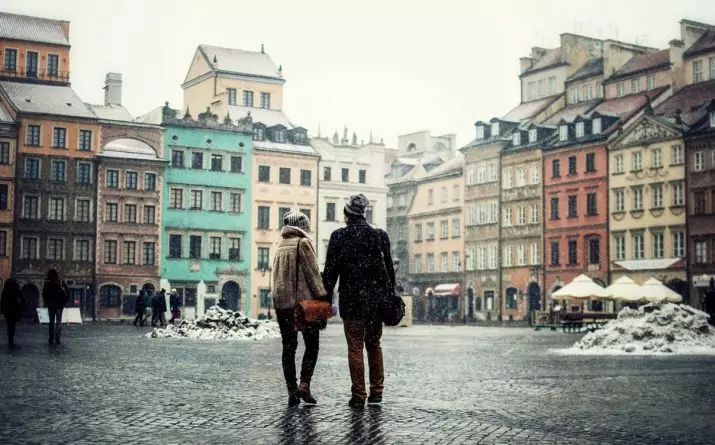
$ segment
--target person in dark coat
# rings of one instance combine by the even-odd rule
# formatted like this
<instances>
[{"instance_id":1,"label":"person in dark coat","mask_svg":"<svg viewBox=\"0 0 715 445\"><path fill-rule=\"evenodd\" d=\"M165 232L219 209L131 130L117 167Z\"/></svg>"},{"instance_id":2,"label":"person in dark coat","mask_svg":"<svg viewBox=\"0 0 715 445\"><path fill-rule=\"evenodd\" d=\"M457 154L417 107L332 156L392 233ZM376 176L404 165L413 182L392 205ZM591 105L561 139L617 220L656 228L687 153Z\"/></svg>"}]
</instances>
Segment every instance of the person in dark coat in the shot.
<instances>
[{"instance_id":1,"label":"person in dark coat","mask_svg":"<svg viewBox=\"0 0 715 445\"><path fill-rule=\"evenodd\" d=\"M152 326L156 326L157 323L160 323L162 328L166 324L165 315L167 308L165 294L165 289L161 289L152 299Z\"/></svg>"},{"instance_id":2,"label":"person in dark coat","mask_svg":"<svg viewBox=\"0 0 715 445\"><path fill-rule=\"evenodd\" d=\"M181 304L180 299L176 292L176 289L172 289L170 295L170 305L172 317L168 323L174 324L175 320L180 317L180 308Z\"/></svg>"},{"instance_id":3,"label":"person in dark coat","mask_svg":"<svg viewBox=\"0 0 715 445\"><path fill-rule=\"evenodd\" d=\"M146 310L145 290L142 289L137 297L135 301L135 308L136 316L134 321L134 325L137 326L137 322L140 327L144 325L145 318L144 318Z\"/></svg>"},{"instance_id":4,"label":"person in dark coat","mask_svg":"<svg viewBox=\"0 0 715 445\"><path fill-rule=\"evenodd\" d=\"M42 293L42 298L49 314L49 344L60 344L61 325L63 309L69 298L69 291L64 281L60 279L58 272L54 269L50 269L47 274Z\"/></svg>"},{"instance_id":5,"label":"person in dark coat","mask_svg":"<svg viewBox=\"0 0 715 445\"><path fill-rule=\"evenodd\" d=\"M715 278L711 278L709 282L709 288L705 295L705 311L710 315L709 322L711 325L715 326Z\"/></svg>"},{"instance_id":6,"label":"person in dark coat","mask_svg":"<svg viewBox=\"0 0 715 445\"><path fill-rule=\"evenodd\" d=\"M0 311L6 320L7 324L8 345L9 349L14 349L15 345L14 340L16 324L21 317L22 313L22 298L21 289L16 280L11 278L6 281L2 291L0 306Z\"/></svg>"},{"instance_id":7,"label":"person in dark coat","mask_svg":"<svg viewBox=\"0 0 715 445\"><path fill-rule=\"evenodd\" d=\"M362 194L351 196L344 209L344 218L346 226L333 232L330 238L323 275L326 291L331 302L335 286L339 279L339 305L348 347L348 356L352 385L352 397L348 403L353 408L364 407L366 397L369 403L382 403L384 378L383 359L380 341L382 333L382 305L385 298L395 285L395 274L390 251L390 239L384 230L371 227L366 220L366 211L370 201ZM363 349L367 350L370 384L370 397L367 398L365 385Z\"/></svg>"}]
</instances>

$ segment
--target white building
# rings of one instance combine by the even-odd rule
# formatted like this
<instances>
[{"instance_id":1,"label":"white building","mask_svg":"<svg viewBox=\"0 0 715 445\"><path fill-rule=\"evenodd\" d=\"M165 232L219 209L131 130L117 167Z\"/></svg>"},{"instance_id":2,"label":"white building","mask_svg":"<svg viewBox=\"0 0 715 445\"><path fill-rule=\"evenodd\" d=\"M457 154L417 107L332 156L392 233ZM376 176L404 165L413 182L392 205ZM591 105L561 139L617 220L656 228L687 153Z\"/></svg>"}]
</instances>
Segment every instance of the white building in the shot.
<instances>
[{"instance_id":1,"label":"white building","mask_svg":"<svg viewBox=\"0 0 715 445\"><path fill-rule=\"evenodd\" d=\"M344 206L351 195L362 193L369 199L370 205L367 214L368 222L383 229L386 227L386 205L388 189L385 184L385 146L381 143L358 144L355 134L350 142L347 138L347 129L341 139L335 134L332 139L318 137L310 139L311 144L321 157L319 168L318 211L312 224L317 224L317 233L315 241L320 269L324 267L328 243L333 230L344 226L343 211Z\"/></svg>"}]
</instances>

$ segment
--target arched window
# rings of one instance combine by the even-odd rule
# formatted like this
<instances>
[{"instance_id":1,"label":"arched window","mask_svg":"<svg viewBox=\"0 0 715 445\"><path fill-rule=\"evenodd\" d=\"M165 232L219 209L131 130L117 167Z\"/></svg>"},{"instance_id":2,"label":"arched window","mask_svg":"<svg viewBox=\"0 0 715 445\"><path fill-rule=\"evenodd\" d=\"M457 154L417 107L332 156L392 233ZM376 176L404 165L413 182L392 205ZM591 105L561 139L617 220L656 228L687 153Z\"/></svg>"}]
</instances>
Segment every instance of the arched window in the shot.
<instances>
[{"instance_id":1,"label":"arched window","mask_svg":"<svg viewBox=\"0 0 715 445\"><path fill-rule=\"evenodd\" d=\"M414 143L410 143L407 148L407 151L410 152L415 151L416 149L416 145Z\"/></svg>"},{"instance_id":2,"label":"arched window","mask_svg":"<svg viewBox=\"0 0 715 445\"><path fill-rule=\"evenodd\" d=\"M121 288L115 285L104 285L100 290L100 305L104 307L121 307Z\"/></svg>"}]
</instances>

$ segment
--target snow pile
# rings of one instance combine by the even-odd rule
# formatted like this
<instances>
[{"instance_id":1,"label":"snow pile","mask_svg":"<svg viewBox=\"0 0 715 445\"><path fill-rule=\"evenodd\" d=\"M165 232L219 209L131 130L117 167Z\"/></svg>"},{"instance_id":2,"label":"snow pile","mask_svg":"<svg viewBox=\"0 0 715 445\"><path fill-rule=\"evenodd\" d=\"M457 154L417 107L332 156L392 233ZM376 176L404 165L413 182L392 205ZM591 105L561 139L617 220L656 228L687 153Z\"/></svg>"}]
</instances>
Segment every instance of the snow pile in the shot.
<instances>
[{"instance_id":1,"label":"snow pile","mask_svg":"<svg viewBox=\"0 0 715 445\"><path fill-rule=\"evenodd\" d=\"M149 338L185 338L207 340L262 340L270 338L280 338L279 326L274 321L249 319L239 312L223 309L217 306L213 306L203 315L195 320L184 320L177 326L171 324L164 328L156 328L145 336Z\"/></svg>"},{"instance_id":2,"label":"snow pile","mask_svg":"<svg viewBox=\"0 0 715 445\"><path fill-rule=\"evenodd\" d=\"M617 319L609 322L601 329L590 333L574 344L570 351L581 351L591 353L622 353L645 354L670 353L705 353L715 354L715 332L708 324L708 314L686 305L666 303L644 305L637 309L624 308L618 315Z\"/></svg>"}]
</instances>

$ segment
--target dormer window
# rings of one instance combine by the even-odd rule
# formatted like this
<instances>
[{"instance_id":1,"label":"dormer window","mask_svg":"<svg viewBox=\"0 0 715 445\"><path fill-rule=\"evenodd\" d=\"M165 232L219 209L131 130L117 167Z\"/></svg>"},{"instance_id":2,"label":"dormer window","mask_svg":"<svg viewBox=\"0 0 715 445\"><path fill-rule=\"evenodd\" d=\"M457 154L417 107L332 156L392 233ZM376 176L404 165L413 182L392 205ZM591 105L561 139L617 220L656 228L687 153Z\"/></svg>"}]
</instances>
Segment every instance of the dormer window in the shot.
<instances>
[{"instance_id":1,"label":"dormer window","mask_svg":"<svg viewBox=\"0 0 715 445\"><path fill-rule=\"evenodd\" d=\"M710 118L710 126L711 128L715 128L715 111L711 111L709 116Z\"/></svg>"},{"instance_id":2,"label":"dormer window","mask_svg":"<svg viewBox=\"0 0 715 445\"><path fill-rule=\"evenodd\" d=\"M276 129L274 133L275 142L280 143L285 143L286 139L285 130L280 129Z\"/></svg>"},{"instance_id":3,"label":"dormer window","mask_svg":"<svg viewBox=\"0 0 715 445\"><path fill-rule=\"evenodd\" d=\"M579 138L583 137L584 135L584 122L578 122L576 125L576 137Z\"/></svg>"},{"instance_id":4,"label":"dormer window","mask_svg":"<svg viewBox=\"0 0 715 445\"><path fill-rule=\"evenodd\" d=\"M568 138L568 126L566 125L561 125L559 128L559 141L566 141Z\"/></svg>"},{"instance_id":5,"label":"dormer window","mask_svg":"<svg viewBox=\"0 0 715 445\"><path fill-rule=\"evenodd\" d=\"M520 132L516 132L515 134L514 132L512 139L513 145L517 146L520 145L521 141L521 134Z\"/></svg>"},{"instance_id":6,"label":"dormer window","mask_svg":"<svg viewBox=\"0 0 715 445\"><path fill-rule=\"evenodd\" d=\"M256 126L253 129L253 140L256 141L261 141L265 140L265 132L264 128Z\"/></svg>"},{"instance_id":7,"label":"dormer window","mask_svg":"<svg viewBox=\"0 0 715 445\"><path fill-rule=\"evenodd\" d=\"M305 133L301 132L294 133L292 139L294 144L304 144L306 143L307 137Z\"/></svg>"},{"instance_id":8,"label":"dormer window","mask_svg":"<svg viewBox=\"0 0 715 445\"><path fill-rule=\"evenodd\" d=\"M491 133L492 137L497 137L500 135L499 132L499 122L495 122L491 124Z\"/></svg>"},{"instance_id":9,"label":"dormer window","mask_svg":"<svg viewBox=\"0 0 715 445\"><path fill-rule=\"evenodd\" d=\"M476 127L477 131L477 139L484 139L484 126L480 126L482 125Z\"/></svg>"},{"instance_id":10,"label":"dormer window","mask_svg":"<svg viewBox=\"0 0 715 445\"><path fill-rule=\"evenodd\" d=\"M595 118L592 122L592 134L600 134L602 130L602 119L600 118Z\"/></svg>"},{"instance_id":11,"label":"dormer window","mask_svg":"<svg viewBox=\"0 0 715 445\"><path fill-rule=\"evenodd\" d=\"M530 130L529 131L529 143L533 143L536 142L537 138L537 129L532 129Z\"/></svg>"}]
</instances>

